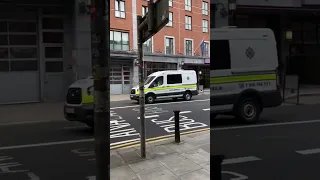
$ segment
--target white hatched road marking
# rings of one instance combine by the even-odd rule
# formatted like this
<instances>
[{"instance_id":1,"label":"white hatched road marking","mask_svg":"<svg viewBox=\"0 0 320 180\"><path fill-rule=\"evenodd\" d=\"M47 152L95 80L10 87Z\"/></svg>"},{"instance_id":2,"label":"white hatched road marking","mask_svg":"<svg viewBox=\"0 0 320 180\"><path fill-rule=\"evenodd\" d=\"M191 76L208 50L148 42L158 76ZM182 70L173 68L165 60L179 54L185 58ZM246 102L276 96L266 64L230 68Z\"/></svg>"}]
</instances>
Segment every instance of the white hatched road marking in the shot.
<instances>
[{"instance_id":1,"label":"white hatched road marking","mask_svg":"<svg viewBox=\"0 0 320 180\"><path fill-rule=\"evenodd\" d=\"M159 117L159 115L152 115L148 116L145 116L145 119L152 118ZM140 119L140 117L138 117L136 118Z\"/></svg>"},{"instance_id":2,"label":"white hatched road marking","mask_svg":"<svg viewBox=\"0 0 320 180\"><path fill-rule=\"evenodd\" d=\"M204 111L209 111L211 109L209 108L205 109L202 110Z\"/></svg>"},{"instance_id":3,"label":"white hatched road marking","mask_svg":"<svg viewBox=\"0 0 320 180\"><path fill-rule=\"evenodd\" d=\"M245 175L234 172L227 171L223 171L220 173L224 174L228 174L234 176L236 176L229 180L244 180L248 179L248 176L245 176Z\"/></svg>"},{"instance_id":4,"label":"white hatched road marking","mask_svg":"<svg viewBox=\"0 0 320 180\"><path fill-rule=\"evenodd\" d=\"M180 114L184 114L191 113L193 111L181 111Z\"/></svg>"},{"instance_id":5,"label":"white hatched road marking","mask_svg":"<svg viewBox=\"0 0 320 180\"><path fill-rule=\"evenodd\" d=\"M254 156L250 156L246 157L232 158L223 160L222 165L233 164L244 163L249 162L263 160L259 158Z\"/></svg>"},{"instance_id":6,"label":"white hatched road marking","mask_svg":"<svg viewBox=\"0 0 320 180\"><path fill-rule=\"evenodd\" d=\"M200 100L186 101L176 102L160 103L150 104L146 105L146 107L151 106L157 106L171 104L176 104L187 103L202 102L206 101L210 101L210 99L204 99ZM122 109L129 108L138 107L141 105L131 105L133 106L128 106L114 107L110 108L110 110L117 109Z\"/></svg>"},{"instance_id":7,"label":"white hatched road marking","mask_svg":"<svg viewBox=\"0 0 320 180\"><path fill-rule=\"evenodd\" d=\"M298 153L303 155L316 154L320 153L320 148L315 148L317 149L311 149L303 150L295 151Z\"/></svg>"}]
</instances>

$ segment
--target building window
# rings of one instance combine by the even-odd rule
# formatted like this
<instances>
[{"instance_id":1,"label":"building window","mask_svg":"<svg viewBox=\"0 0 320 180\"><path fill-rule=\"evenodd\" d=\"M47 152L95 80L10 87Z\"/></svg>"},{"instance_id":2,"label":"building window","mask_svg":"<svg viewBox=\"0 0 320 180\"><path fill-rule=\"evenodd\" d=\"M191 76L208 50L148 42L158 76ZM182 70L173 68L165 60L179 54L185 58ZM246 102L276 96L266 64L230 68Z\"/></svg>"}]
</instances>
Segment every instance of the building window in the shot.
<instances>
[{"instance_id":1,"label":"building window","mask_svg":"<svg viewBox=\"0 0 320 180\"><path fill-rule=\"evenodd\" d=\"M211 60L210 65L210 70L220 70L231 69L230 51L229 46L229 41L227 40L211 40L210 42L211 46L210 51Z\"/></svg>"},{"instance_id":2,"label":"building window","mask_svg":"<svg viewBox=\"0 0 320 180\"><path fill-rule=\"evenodd\" d=\"M125 1L123 0L115 0L115 17L121 18L125 18Z\"/></svg>"},{"instance_id":3,"label":"building window","mask_svg":"<svg viewBox=\"0 0 320 180\"><path fill-rule=\"evenodd\" d=\"M192 4L192 0L185 0L185 10L190 11L191 11L192 7L191 9Z\"/></svg>"},{"instance_id":4,"label":"building window","mask_svg":"<svg viewBox=\"0 0 320 180\"><path fill-rule=\"evenodd\" d=\"M174 38L168 37L166 37L165 42L165 54L172 54L173 56L174 52Z\"/></svg>"},{"instance_id":5,"label":"building window","mask_svg":"<svg viewBox=\"0 0 320 180\"><path fill-rule=\"evenodd\" d=\"M208 33L208 20L202 20L202 24L203 30L202 31L206 33Z\"/></svg>"},{"instance_id":6,"label":"building window","mask_svg":"<svg viewBox=\"0 0 320 180\"><path fill-rule=\"evenodd\" d=\"M144 45L143 49L144 47L144 52L147 53L153 53L153 38L148 39L145 43L144 41L143 47Z\"/></svg>"},{"instance_id":7,"label":"building window","mask_svg":"<svg viewBox=\"0 0 320 180\"><path fill-rule=\"evenodd\" d=\"M181 84L182 82L182 75L180 74L168 74L167 77L167 84Z\"/></svg>"},{"instance_id":8,"label":"building window","mask_svg":"<svg viewBox=\"0 0 320 180\"><path fill-rule=\"evenodd\" d=\"M209 43L207 42L203 42L203 57L209 57Z\"/></svg>"},{"instance_id":9,"label":"building window","mask_svg":"<svg viewBox=\"0 0 320 180\"><path fill-rule=\"evenodd\" d=\"M171 12L169 12L169 22L167 23L167 27L168 26L172 27L173 25L173 13Z\"/></svg>"},{"instance_id":10,"label":"building window","mask_svg":"<svg viewBox=\"0 0 320 180\"><path fill-rule=\"evenodd\" d=\"M204 1L202 3L202 14L204 15L208 15L208 2Z\"/></svg>"},{"instance_id":11,"label":"building window","mask_svg":"<svg viewBox=\"0 0 320 180\"><path fill-rule=\"evenodd\" d=\"M129 49L129 33L127 32L114 31L110 31L110 49L113 50L119 50L128 51Z\"/></svg>"},{"instance_id":12,"label":"building window","mask_svg":"<svg viewBox=\"0 0 320 180\"><path fill-rule=\"evenodd\" d=\"M188 30L192 30L192 17L190 16L185 16L185 29Z\"/></svg>"},{"instance_id":13,"label":"building window","mask_svg":"<svg viewBox=\"0 0 320 180\"><path fill-rule=\"evenodd\" d=\"M173 0L169 0L169 7L173 7Z\"/></svg>"},{"instance_id":14,"label":"building window","mask_svg":"<svg viewBox=\"0 0 320 180\"><path fill-rule=\"evenodd\" d=\"M178 67L177 63L172 63L156 62L149 62L145 61L144 64L144 71L145 69L144 76L146 77L152 73L159 71L172 70L177 70L177 65Z\"/></svg>"},{"instance_id":15,"label":"building window","mask_svg":"<svg viewBox=\"0 0 320 180\"><path fill-rule=\"evenodd\" d=\"M122 84L122 66L117 64L116 66L116 64L112 64L110 67L110 84Z\"/></svg>"},{"instance_id":16,"label":"building window","mask_svg":"<svg viewBox=\"0 0 320 180\"><path fill-rule=\"evenodd\" d=\"M0 54L0 72L26 71L38 71L39 67L38 66L39 61L38 60L38 50L37 29L37 25L35 22L23 21L9 21L11 20L3 21L0 20ZM50 27L57 29L55 24Z\"/></svg>"},{"instance_id":17,"label":"building window","mask_svg":"<svg viewBox=\"0 0 320 180\"><path fill-rule=\"evenodd\" d=\"M193 54L193 41L191 40L185 40L185 55L190 56L194 55Z\"/></svg>"},{"instance_id":18,"label":"building window","mask_svg":"<svg viewBox=\"0 0 320 180\"><path fill-rule=\"evenodd\" d=\"M148 11L148 7L146 6L142 6L142 17L145 16Z\"/></svg>"}]
</instances>

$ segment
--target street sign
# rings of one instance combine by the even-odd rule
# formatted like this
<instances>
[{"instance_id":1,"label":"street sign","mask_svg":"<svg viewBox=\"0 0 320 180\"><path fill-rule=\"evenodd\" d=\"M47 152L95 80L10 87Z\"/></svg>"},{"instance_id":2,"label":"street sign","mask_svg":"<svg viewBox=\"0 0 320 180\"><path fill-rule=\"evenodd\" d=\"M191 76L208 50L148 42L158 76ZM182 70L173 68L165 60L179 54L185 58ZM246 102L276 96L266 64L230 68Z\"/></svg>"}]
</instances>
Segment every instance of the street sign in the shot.
<instances>
[{"instance_id":1,"label":"street sign","mask_svg":"<svg viewBox=\"0 0 320 180\"><path fill-rule=\"evenodd\" d=\"M145 21L148 18L152 18L151 21L153 21L154 26L152 29L152 31L148 31L148 25L145 26L142 31L142 38L144 43L146 41L162 29L169 21L169 0L159 0L155 2L154 1L153 8L154 6L153 11L149 10L150 11L142 18L141 22ZM149 12L154 12L153 13L153 15L149 14Z\"/></svg>"}]
</instances>

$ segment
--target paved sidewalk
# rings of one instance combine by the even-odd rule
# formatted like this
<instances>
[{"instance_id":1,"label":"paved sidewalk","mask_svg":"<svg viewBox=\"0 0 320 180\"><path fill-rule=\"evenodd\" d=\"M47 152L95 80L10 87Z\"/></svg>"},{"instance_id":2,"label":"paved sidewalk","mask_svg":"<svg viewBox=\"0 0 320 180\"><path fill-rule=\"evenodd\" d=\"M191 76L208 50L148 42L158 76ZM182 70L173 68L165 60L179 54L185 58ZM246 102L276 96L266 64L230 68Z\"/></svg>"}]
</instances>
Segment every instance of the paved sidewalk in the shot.
<instances>
[{"instance_id":1,"label":"paved sidewalk","mask_svg":"<svg viewBox=\"0 0 320 180\"><path fill-rule=\"evenodd\" d=\"M210 131L206 131L204 132L181 136L181 144L176 144L173 138L161 142L157 142L152 144L147 144L147 155L146 159L141 159L140 155L140 147L134 147L127 149L111 150L110 156L111 180L154 180L152 179L160 180L210 180Z\"/></svg>"},{"instance_id":2,"label":"paved sidewalk","mask_svg":"<svg viewBox=\"0 0 320 180\"><path fill-rule=\"evenodd\" d=\"M308 85L302 85L300 88L300 96L320 96L320 86L318 85L312 85L314 86ZM285 92L285 96L286 100L288 98L296 97L297 95L297 91L287 90ZM283 96L283 89L281 92Z\"/></svg>"},{"instance_id":3,"label":"paved sidewalk","mask_svg":"<svg viewBox=\"0 0 320 180\"><path fill-rule=\"evenodd\" d=\"M307 105L314 104L320 104L320 86L315 85L311 86L307 86L305 85L300 87L299 102L299 104L303 105L303 104ZM285 93L285 100L283 104L286 105L293 105L297 103L297 99L298 93L297 91L286 90Z\"/></svg>"},{"instance_id":4,"label":"paved sidewalk","mask_svg":"<svg viewBox=\"0 0 320 180\"><path fill-rule=\"evenodd\" d=\"M0 108L0 124L11 123L17 123L19 122L28 123L36 122L57 121L61 120L62 121L66 121L64 117L63 111L63 107L64 103L60 102L56 102L58 103L33 103L27 104L5 105L1 105Z\"/></svg>"}]
</instances>

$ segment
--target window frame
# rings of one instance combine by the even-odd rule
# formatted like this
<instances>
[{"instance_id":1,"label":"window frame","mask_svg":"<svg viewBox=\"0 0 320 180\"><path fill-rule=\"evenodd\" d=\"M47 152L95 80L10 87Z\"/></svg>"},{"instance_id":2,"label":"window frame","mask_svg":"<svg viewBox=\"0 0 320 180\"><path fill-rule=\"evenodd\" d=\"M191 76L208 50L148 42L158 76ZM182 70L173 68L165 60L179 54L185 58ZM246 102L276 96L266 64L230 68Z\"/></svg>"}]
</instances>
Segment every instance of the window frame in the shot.
<instances>
[{"instance_id":1,"label":"window frame","mask_svg":"<svg viewBox=\"0 0 320 180\"><path fill-rule=\"evenodd\" d=\"M192 11L192 0L185 0L185 10L188 11ZM190 3L190 4L189 5L189 3Z\"/></svg>"},{"instance_id":2,"label":"window frame","mask_svg":"<svg viewBox=\"0 0 320 180\"><path fill-rule=\"evenodd\" d=\"M126 31L110 30L110 34L112 31L113 35L111 40L111 35L110 37L110 41L116 41L114 39L114 32L120 32L121 34L121 49L119 50L120 49L115 49L114 46L116 44L113 44L110 42L110 50L119 51L129 51L130 49L130 33ZM128 34L128 44L123 44L123 35L124 33ZM128 50L123 50L123 45L128 45Z\"/></svg>"},{"instance_id":3,"label":"window frame","mask_svg":"<svg viewBox=\"0 0 320 180\"><path fill-rule=\"evenodd\" d=\"M118 18L125 19L126 17L126 1L124 0L115 0L115 7L114 6L115 12L115 17ZM124 6L123 9L125 10L121 11L121 3L122 1ZM117 13L118 11L119 15L118 17ZM116 6L117 3L118 6ZM123 13L123 18L122 16ZM119 8L116 8L117 7Z\"/></svg>"},{"instance_id":4,"label":"window frame","mask_svg":"<svg viewBox=\"0 0 320 180\"><path fill-rule=\"evenodd\" d=\"M187 57L188 56L194 56L194 40L189 38L184 38L184 53ZM188 54L188 55L187 54L186 42L188 41L191 41L192 45L191 46L192 50L191 48L191 55Z\"/></svg>"},{"instance_id":5,"label":"window frame","mask_svg":"<svg viewBox=\"0 0 320 180\"><path fill-rule=\"evenodd\" d=\"M173 27L173 12L169 11L169 22L165 25L168 27ZM170 13L172 15L171 17L171 21L170 18ZM171 23L171 24L170 25L170 23Z\"/></svg>"},{"instance_id":6,"label":"window frame","mask_svg":"<svg viewBox=\"0 0 320 180\"><path fill-rule=\"evenodd\" d=\"M167 54L169 55L175 55L175 37L173 36L165 36L164 39L164 50L166 55L167 53L166 44L166 39L168 38L173 39L173 51L172 49L173 53L174 54Z\"/></svg>"},{"instance_id":7,"label":"window frame","mask_svg":"<svg viewBox=\"0 0 320 180\"><path fill-rule=\"evenodd\" d=\"M145 51L145 49L144 50L144 52L149 53L153 53L154 51L154 40L152 36L151 38L147 40L147 41L143 43L143 48L146 48L145 47L145 46L150 40L151 42L151 52Z\"/></svg>"},{"instance_id":8,"label":"window frame","mask_svg":"<svg viewBox=\"0 0 320 180\"><path fill-rule=\"evenodd\" d=\"M192 16L185 15L185 30L190 30L191 32L192 28ZM189 20L190 18L190 24L186 24L188 23L187 20ZM187 28L190 26L190 29Z\"/></svg>"},{"instance_id":9,"label":"window frame","mask_svg":"<svg viewBox=\"0 0 320 180\"><path fill-rule=\"evenodd\" d=\"M207 56L204 54L204 58L205 57L210 57L210 41L205 41L203 42L208 44L208 49L207 54L208 52Z\"/></svg>"},{"instance_id":10,"label":"window frame","mask_svg":"<svg viewBox=\"0 0 320 180\"><path fill-rule=\"evenodd\" d=\"M209 31L209 21L206 19L202 19L202 32L204 33L208 33ZM204 25L206 21L206 28Z\"/></svg>"},{"instance_id":11,"label":"window frame","mask_svg":"<svg viewBox=\"0 0 320 180\"><path fill-rule=\"evenodd\" d=\"M208 16L209 12L209 3L206 1L202 1L202 15L204 15ZM206 9L205 7L206 4Z\"/></svg>"},{"instance_id":12,"label":"window frame","mask_svg":"<svg viewBox=\"0 0 320 180\"><path fill-rule=\"evenodd\" d=\"M142 12L141 13L142 17L144 17L148 11L148 6L146 6L142 5Z\"/></svg>"}]
</instances>

